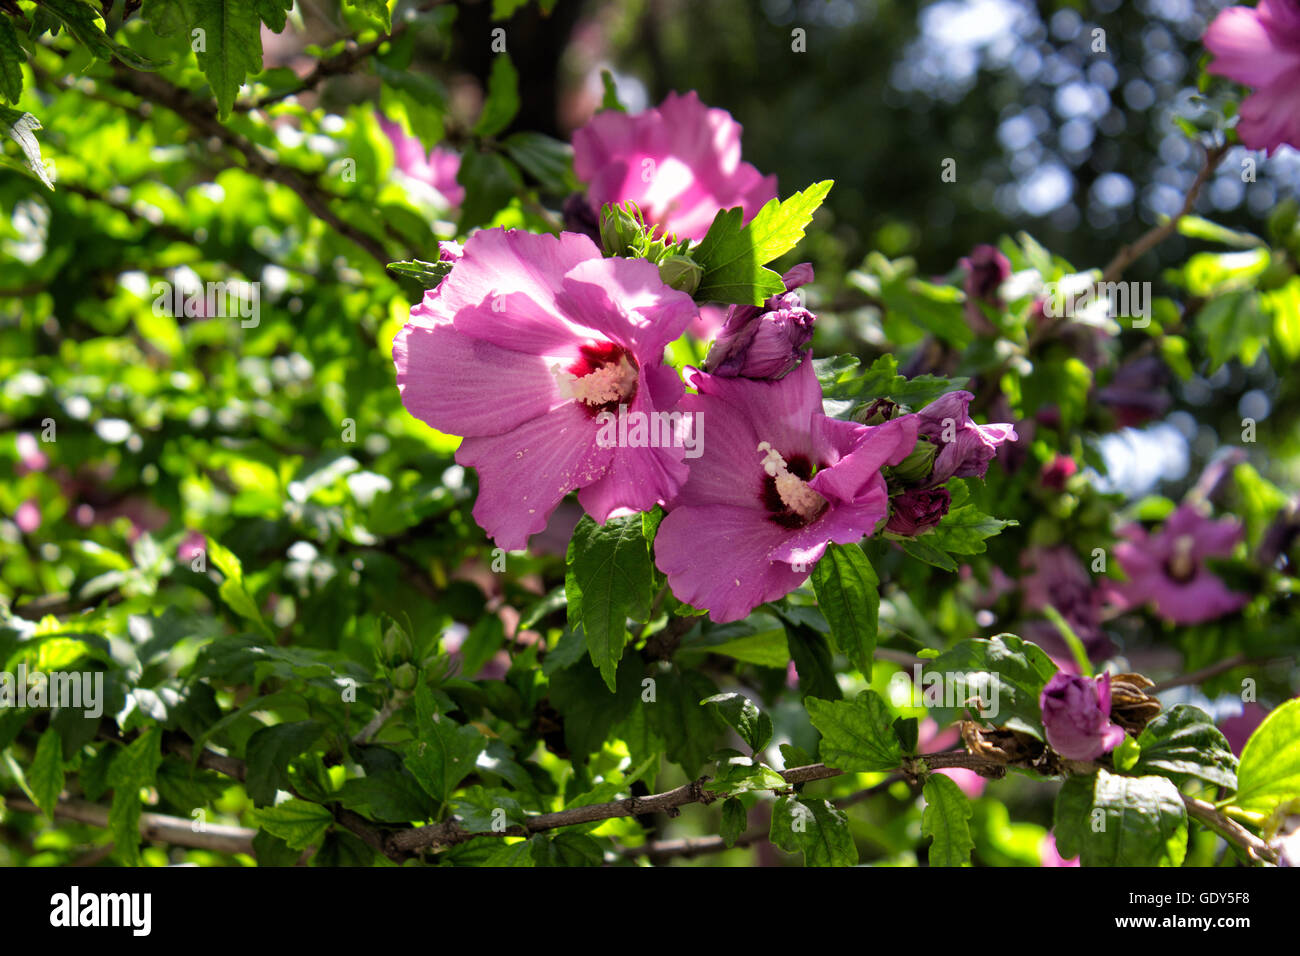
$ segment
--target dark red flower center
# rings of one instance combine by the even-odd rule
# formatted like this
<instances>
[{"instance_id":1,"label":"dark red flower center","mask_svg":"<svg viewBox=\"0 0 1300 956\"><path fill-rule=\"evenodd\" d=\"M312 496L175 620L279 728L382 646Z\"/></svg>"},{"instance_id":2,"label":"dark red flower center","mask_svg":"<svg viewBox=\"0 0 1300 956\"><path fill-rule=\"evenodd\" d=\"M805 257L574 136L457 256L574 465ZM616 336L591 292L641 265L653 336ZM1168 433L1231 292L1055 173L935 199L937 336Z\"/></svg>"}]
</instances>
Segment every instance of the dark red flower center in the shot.
<instances>
[{"instance_id":1,"label":"dark red flower center","mask_svg":"<svg viewBox=\"0 0 1300 956\"><path fill-rule=\"evenodd\" d=\"M820 516L828 506L827 501L807 484L817 470L808 456L796 455L786 459L764 442L759 445L759 453L764 455L763 463L764 475L761 498L770 520L782 527L793 530L804 527Z\"/></svg>"},{"instance_id":2,"label":"dark red flower center","mask_svg":"<svg viewBox=\"0 0 1300 956\"><path fill-rule=\"evenodd\" d=\"M636 396L639 380L639 371L635 359L628 350L612 342L587 343L579 348L579 358L563 371L556 369L563 390L580 404L594 417L605 411L616 413L619 405L629 405Z\"/></svg>"}]
</instances>

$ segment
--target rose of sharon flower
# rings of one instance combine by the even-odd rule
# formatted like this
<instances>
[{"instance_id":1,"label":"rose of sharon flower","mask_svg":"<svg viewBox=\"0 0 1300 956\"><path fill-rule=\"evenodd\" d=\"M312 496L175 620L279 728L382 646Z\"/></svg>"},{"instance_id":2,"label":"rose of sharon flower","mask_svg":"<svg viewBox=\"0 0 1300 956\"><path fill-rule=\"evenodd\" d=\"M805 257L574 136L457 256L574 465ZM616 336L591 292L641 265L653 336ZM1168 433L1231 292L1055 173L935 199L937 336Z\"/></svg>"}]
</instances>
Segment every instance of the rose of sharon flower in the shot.
<instances>
[{"instance_id":1,"label":"rose of sharon flower","mask_svg":"<svg viewBox=\"0 0 1300 956\"><path fill-rule=\"evenodd\" d=\"M464 202L465 190L457 181L461 158L454 152L437 147L427 153L417 137L407 136L400 125L381 118L380 126L393 144L397 168L404 174L435 189L453 208Z\"/></svg>"},{"instance_id":2,"label":"rose of sharon flower","mask_svg":"<svg viewBox=\"0 0 1300 956\"><path fill-rule=\"evenodd\" d=\"M1203 44L1215 56L1207 71L1254 88L1255 92L1242 101L1237 129L1243 143L1250 149L1263 149L1272 154L1284 143L1300 149L1300 59L1300 5L1293 0L1260 0L1257 8L1231 7L1219 13L1204 35Z\"/></svg>"},{"instance_id":3,"label":"rose of sharon flower","mask_svg":"<svg viewBox=\"0 0 1300 956\"><path fill-rule=\"evenodd\" d=\"M455 460L479 471L479 492L473 516L501 548L524 548L529 536L544 529L550 515L567 492L578 489L580 504L599 523L619 509L644 510L671 496L685 478L684 448L669 441L654 447L611 447L598 441L600 412L619 414L620 405L647 423L676 406L684 391L677 374L662 364L663 351L696 315L691 297L662 285L656 267L647 261L605 258L587 237L566 233L558 237L497 228L474 233L449 276L412 309L410 320L394 339L394 357L403 403L411 414L442 432L465 436Z\"/></svg>"},{"instance_id":4,"label":"rose of sharon flower","mask_svg":"<svg viewBox=\"0 0 1300 956\"><path fill-rule=\"evenodd\" d=\"M1118 746L1125 736L1124 730L1110 722L1110 674L1094 679L1058 672L1047 683L1040 696L1040 706L1048 743L1064 758L1081 761L1094 760Z\"/></svg>"},{"instance_id":5,"label":"rose of sharon flower","mask_svg":"<svg viewBox=\"0 0 1300 956\"><path fill-rule=\"evenodd\" d=\"M1240 524L1233 519L1213 520L1202 516L1190 504L1182 504L1171 514L1159 532L1153 535L1137 524L1131 524L1119 532L1126 540L1116 545L1115 556L1128 579L1128 583L1115 585L1114 590L1124 604L1132 608L1151 602L1157 614L1176 624L1197 624L1237 611L1248 602L1249 596L1231 591L1204 564L1206 558L1229 557L1244 534Z\"/></svg>"},{"instance_id":6,"label":"rose of sharon flower","mask_svg":"<svg viewBox=\"0 0 1300 956\"><path fill-rule=\"evenodd\" d=\"M787 374L802 360L805 349L812 337L816 316L805 308L794 290L814 279L812 265L805 263L794 267L782 276L787 292L769 297L762 306L732 305L704 363L704 371L720 376L759 379L777 379Z\"/></svg>"},{"instance_id":7,"label":"rose of sharon flower","mask_svg":"<svg viewBox=\"0 0 1300 956\"><path fill-rule=\"evenodd\" d=\"M944 395L910 417L917 419L917 433L939 448L927 486L938 486L953 477L983 477L998 449L1004 442L1017 440L1016 428L1010 423L978 425L969 418L969 405L974 396L967 391L955 391Z\"/></svg>"},{"instance_id":8,"label":"rose of sharon flower","mask_svg":"<svg viewBox=\"0 0 1300 956\"><path fill-rule=\"evenodd\" d=\"M1090 573L1069 544L1050 547L1033 547L1022 556L1022 564L1028 572L1021 579L1025 611L1042 612L1048 605L1055 607L1081 640L1090 657L1096 659L1109 655L1115 649L1101 627L1102 593L1094 584ZM1055 626L1046 622L1030 622L1025 628L1033 628L1033 641L1068 658L1069 653Z\"/></svg>"},{"instance_id":9,"label":"rose of sharon flower","mask_svg":"<svg viewBox=\"0 0 1300 956\"><path fill-rule=\"evenodd\" d=\"M808 360L780 381L722 378L693 370L691 383L700 393L684 397L680 407L708 422L708 438L657 532L655 558L678 599L708 610L717 623L741 619L759 605L789 593L805 579L830 542L850 544L873 532L888 512L887 488L879 469L902 460L915 444L915 422L904 417L873 427L832 419L823 414L821 388Z\"/></svg>"},{"instance_id":10,"label":"rose of sharon flower","mask_svg":"<svg viewBox=\"0 0 1300 956\"><path fill-rule=\"evenodd\" d=\"M776 176L763 177L752 165L741 161L741 127L725 110L706 107L693 91L683 95L671 92L659 107L632 116L612 109L600 112L573 135L574 168L577 178L586 184L594 208L634 201L648 222L679 238L702 239L720 209L741 206L747 223L765 203L776 196Z\"/></svg>"},{"instance_id":11,"label":"rose of sharon flower","mask_svg":"<svg viewBox=\"0 0 1300 956\"><path fill-rule=\"evenodd\" d=\"M886 531L903 536L913 537L937 525L948 512L952 499L946 488L932 489L916 489L905 491L891 499L892 512L886 527Z\"/></svg>"}]
</instances>

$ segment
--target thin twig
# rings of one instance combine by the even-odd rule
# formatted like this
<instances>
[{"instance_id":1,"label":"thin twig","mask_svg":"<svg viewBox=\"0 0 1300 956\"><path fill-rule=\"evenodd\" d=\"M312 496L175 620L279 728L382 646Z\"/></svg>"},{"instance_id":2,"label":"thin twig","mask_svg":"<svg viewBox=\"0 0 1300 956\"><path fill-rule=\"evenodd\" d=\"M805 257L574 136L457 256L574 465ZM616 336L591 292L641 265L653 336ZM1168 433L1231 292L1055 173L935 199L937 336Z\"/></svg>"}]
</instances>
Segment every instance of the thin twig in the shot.
<instances>
[{"instance_id":1,"label":"thin twig","mask_svg":"<svg viewBox=\"0 0 1300 956\"><path fill-rule=\"evenodd\" d=\"M1278 858L1275 850L1240 824L1225 816L1209 803L1183 794L1182 798L1189 814L1230 842L1244 849L1252 859L1269 863L1276 863Z\"/></svg>"},{"instance_id":2,"label":"thin twig","mask_svg":"<svg viewBox=\"0 0 1300 956\"><path fill-rule=\"evenodd\" d=\"M197 830L191 820L157 813L142 813L138 825L141 837L147 841L225 853L241 853L255 856L252 841L258 831L244 827L202 823ZM78 800L60 800L53 809L53 817L81 823L103 829L109 829L109 808ZM41 810L23 795L10 794L5 796L5 805L12 810L25 813L41 814Z\"/></svg>"},{"instance_id":3,"label":"thin twig","mask_svg":"<svg viewBox=\"0 0 1300 956\"><path fill-rule=\"evenodd\" d=\"M1102 278L1103 283L1117 280L1131 264L1174 233L1180 220L1191 212L1201 189L1211 176L1230 148L1227 143L1208 148L1204 163L1187 194L1180 210L1175 216L1144 234L1132 244L1123 246L1105 268Z\"/></svg>"}]
</instances>

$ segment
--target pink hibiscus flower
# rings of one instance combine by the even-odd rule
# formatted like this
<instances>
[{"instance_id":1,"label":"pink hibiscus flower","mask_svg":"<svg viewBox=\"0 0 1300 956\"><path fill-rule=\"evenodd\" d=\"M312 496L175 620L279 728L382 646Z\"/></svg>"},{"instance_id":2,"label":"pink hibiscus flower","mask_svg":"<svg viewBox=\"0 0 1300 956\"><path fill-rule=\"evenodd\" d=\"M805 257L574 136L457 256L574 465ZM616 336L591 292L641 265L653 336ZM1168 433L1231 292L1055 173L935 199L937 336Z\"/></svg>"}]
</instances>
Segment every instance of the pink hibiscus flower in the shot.
<instances>
[{"instance_id":1,"label":"pink hibiscus flower","mask_svg":"<svg viewBox=\"0 0 1300 956\"><path fill-rule=\"evenodd\" d=\"M1114 586L1113 590L1123 604L1130 608L1152 603L1157 614L1177 624L1197 624L1237 611L1248 602L1249 596L1231 591L1206 566L1204 559L1229 557L1244 534L1240 524L1233 519L1213 520L1202 516L1190 504L1182 504L1171 514L1159 532L1153 535L1135 523L1121 529L1120 533L1126 540L1116 545L1115 555L1129 581Z\"/></svg>"},{"instance_id":2,"label":"pink hibiscus flower","mask_svg":"<svg viewBox=\"0 0 1300 956\"><path fill-rule=\"evenodd\" d=\"M1255 89L1242 103L1237 129L1243 143L1251 149L1262 149L1271 154L1284 144L1300 148L1300 39L1300 4L1292 0L1261 0L1257 8L1233 7L1220 12L1204 34L1203 43L1215 58L1208 67L1208 71Z\"/></svg>"},{"instance_id":3,"label":"pink hibiscus flower","mask_svg":"<svg viewBox=\"0 0 1300 956\"><path fill-rule=\"evenodd\" d=\"M659 529L655 545L656 561L678 599L710 611L714 622L738 620L762 603L779 598L799 586L831 541L848 545L873 532L888 512L887 488L879 469L903 460L916 444L915 419L908 417L872 427L828 418L822 411L822 391L808 359L777 382L717 377L691 369L691 383L700 394L685 396L680 407L708 423L708 438Z\"/></svg>"},{"instance_id":4,"label":"pink hibiscus flower","mask_svg":"<svg viewBox=\"0 0 1300 956\"><path fill-rule=\"evenodd\" d=\"M694 91L683 95L670 93L660 106L633 116L613 110L601 111L573 135L574 168L577 178L588 184L589 197L595 207L635 201L646 218L678 238L702 239L719 209L741 206L747 223L776 192L776 176L763 177L752 165L741 161L741 126L724 110L705 106Z\"/></svg>"},{"instance_id":5,"label":"pink hibiscus flower","mask_svg":"<svg viewBox=\"0 0 1300 956\"><path fill-rule=\"evenodd\" d=\"M451 207L457 207L464 201L465 189L457 181L461 158L455 152L437 147L427 153L417 137L407 136L400 125L381 118L380 126L393 144L397 168L400 172L435 189Z\"/></svg>"},{"instance_id":6,"label":"pink hibiscus flower","mask_svg":"<svg viewBox=\"0 0 1300 956\"><path fill-rule=\"evenodd\" d=\"M644 260L606 259L588 237L564 232L559 237L499 229L482 230L470 237L450 275L417 306L393 343L402 402L411 414L440 431L465 436L455 460L479 471L479 492L473 516L499 546L512 550L524 547L530 535L542 531L561 498L576 488L585 511L601 523L619 509L645 510L670 497L685 478L684 447L617 447L599 440L601 412L616 412L620 406L646 419L673 408L684 392L677 374L662 364L663 351L697 314L690 296L664 286L654 265Z\"/></svg>"}]
</instances>

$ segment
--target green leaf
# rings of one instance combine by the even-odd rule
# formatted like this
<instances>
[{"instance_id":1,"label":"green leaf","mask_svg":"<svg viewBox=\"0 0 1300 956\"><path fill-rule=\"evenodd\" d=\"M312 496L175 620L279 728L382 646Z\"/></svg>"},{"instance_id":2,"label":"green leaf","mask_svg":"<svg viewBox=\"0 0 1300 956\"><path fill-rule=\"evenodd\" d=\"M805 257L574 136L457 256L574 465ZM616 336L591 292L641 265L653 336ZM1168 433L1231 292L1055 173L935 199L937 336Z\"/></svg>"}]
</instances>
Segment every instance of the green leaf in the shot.
<instances>
[{"instance_id":1,"label":"green leaf","mask_svg":"<svg viewBox=\"0 0 1300 956\"><path fill-rule=\"evenodd\" d=\"M922 374L909 379L899 374L897 359L891 354L880 355L865 372L857 356L844 354L812 360L828 406L827 414L834 412L835 417L847 417L853 410L855 401L868 402L878 398L884 398L913 409L922 407L951 391L965 387L969 380L963 377L951 378Z\"/></svg>"},{"instance_id":2,"label":"green leaf","mask_svg":"<svg viewBox=\"0 0 1300 956\"><path fill-rule=\"evenodd\" d=\"M828 701L810 697L804 701L812 723L822 736L820 751L822 760L828 767L848 771L890 771L898 768L902 760L901 744L892 726L893 718L883 700L872 690L861 692L853 701Z\"/></svg>"},{"instance_id":3,"label":"green leaf","mask_svg":"<svg viewBox=\"0 0 1300 956\"><path fill-rule=\"evenodd\" d=\"M505 129L511 122L519 110L518 75L509 56L502 52L495 57L488 83L487 97L479 118L473 129L473 133L481 137L491 137Z\"/></svg>"},{"instance_id":4,"label":"green leaf","mask_svg":"<svg viewBox=\"0 0 1300 956\"><path fill-rule=\"evenodd\" d=\"M973 810L970 802L958 786L948 777L942 774L931 774L922 789L926 805L922 815L922 835L934 838L929 850L929 865L934 866L954 867L970 866L970 855L974 845L969 823Z\"/></svg>"},{"instance_id":5,"label":"green leaf","mask_svg":"<svg viewBox=\"0 0 1300 956\"><path fill-rule=\"evenodd\" d=\"M4 128L6 135L18 145L24 155L23 166L50 190L54 190L54 184L43 162L39 144L32 132L43 128L38 119L32 114L0 106L0 125Z\"/></svg>"},{"instance_id":6,"label":"green leaf","mask_svg":"<svg viewBox=\"0 0 1300 956\"><path fill-rule=\"evenodd\" d=\"M907 554L925 563L951 573L955 573L958 569L958 565L946 552L933 546L928 540L933 535L927 535L923 538L919 537L903 540L898 542Z\"/></svg>"},{"instance_id":7,"label":"green leaf","mask_svg":"<svg viewBox=\"0 0 1300 956\"><path fill-rule=\"evenodd\" d=\"M61 21L69 34L73 36L100 60L116 59L133 69L151 71L168 64L164 62L156 62L112 40L96 22L101 16L97 7L75 0L43 0L42 8L49 11ZM259 61L260 65L260 40L259 36Z\"/></svg>"},{"instance_id":8,"label":"green leaf","mask_svg":"<svg viewBox=\"0 0 1300 956\"><path fill-rule=\"evenodd\" d=\"M254 811L255 820L263 830L282 840L293 850L301 851L313 845L318 845L333 822L333 817L329 810L321 805L294 798L276 806Z\"/></svg>"},{"instance_id":9,"label":"green leaf","mask_svg":"<svg viewBox=\"0 0 1300 956\"><path fill-rule=\"evenodd\" d=\"M1175 784L1163 776L1130 777L1117 775L1100 768L1094 778L1073 778L1057 798L1055 831L1058 850L1064 858L1078 855L1083 866L1181 866L1186 854L1188 829L1186 808Z\"/></svg>"},{"instance_id":10,"label":"green leaf","mask_svg":"<svg viewBox=\"0 0 1300 956\"><path fill-rule=\"evenodd\" d=\"M1196 327L1205 340L1212 371L1231 359L1238 359L1244 367L1251 367L1268 341L1272 327L1271 317L1260 307L1259 296L1252 290L1227 291L1205 304L1196 316Z\"/></svg>"},{"instance_id":11,"label":"green leaf","mask_svg":"<svg viewBox=\"0 0 1300 956\"><path fill-rule=\"evenodd\" d=\"M198 66L207 79L218 104L219 119L224 120L230 115L237 94L247 75L259 73L262 69L261 26L266 0L145 0L143 16L159 36L169 36L179 29L190 36L192 47L202 42L202 50L195 50Z\"/></svg>"},{"instance_id":12,"label":"green leaf","mask_svg":"<svg viewBox=\"0 0 1300 956\"><path fill-rule=\"evenodd\" d=\"M941 698L936 699L930 692L947 684L964 687L967 698L978 696L984 706L980 713L997 726L1014 728L1043 740L1039 699L1045 684L1057 670L1049 657L1037 646L1014 635L1005 634L989 639L964 640L930 662L925 668L922 687L923 699L933 718L942 726L965 715L966 709L959 700L955 706L944 706Z\"/></svg>"},{"instance_id":13,"label":"green leaf","mask_svg":"<svg viewBox=\"0 0 1300 956\"><path fill-rule=\"evenodd\" d=\"M48 818L53 819L53 810L64 787L65 777L62 761L62 745L60 736L56 730L49 728L44 731L39 740L31 766L25 776L35 802Z\"/></svg>"},{"instance_id":14,"label":"green leaf","mask_svg":"<svg viewBox=\"0 0 1300 956\"><path fill-rule=\"evenodd\" d=\"M445 802L463 779L474 770L477 758L484 748L485 741L481 733L473 726L460 726L444 716L440 718L434 712L432 694L426 684L420 684L415 693L419 739L411 746L404 763L428 794L439 802Z\"/></svg>"},{"instance_id":15,"label":"green leaf","mask_svg":"<svg viewBox=\"0 0 1300 956\"><path fill-rule=\"evenodd\" d=\"M492 0L492 20L497 21L504 20L509 18L519 9L527 5L528 0Z\"/></svg>"},{"instance_id":16,"label":"green leaf","mask_svg":"<svg viewBox=\"0 0 1300 956\"><path fill-rule=\"evenodd\" d=\"M653 602L653 570L640 516L611 519L601 526L585 515L576 527L568 547L565 585L569 606L569 627L583 629L589 654L611 691L616 688L615 675L627 641L627 618L646 620Z\"/></svg>"},{"instance_id":17,"label":"green leaf","mask_svg":"<svg viewBox=\"0 0 1300 956\"><path fill-rule=\"evenodd\" d=\"M502 146L513 160L548 191L557 195L578 189L578 185L572 169L573 148L568 144L540 133L532 132L513 133L503 141Z\"/></svg>"},{"instance_id":18,"label":"green leaf","mask_svg":"<svg viewBox=\"0 0 1300 956\"><path fill-rule=\"evenodd\" d=\"M294 0L254 0L258 16L267 27L277 34L283 32L287 22L287 13L292 9ZM387 29L392 29L385 0L357 0L357 4L360 8L375 7L373 15L383 20Z\"/></svg>"},{"instance_id":19,"label":"green leaf","mask_svg":"<svg viewBox=\"0 0 1300 956\"><path fill-rule=\"evenodd\" d=\"M811 577L818 603L830 626L831 635L839 649L864 676L870 679L878 625L879 603L879 579L861 548L857 544L843 545L832 543L814 567Z\"/></svg>"},{"instance_id":20,"label":"green leaf","mask_svg":"<svg viewBox=\"0 0 1300 956\"><path fill-rule=\"evenodd\" d=\"M598 671L588 666L577 666L554 672L550 677L549 696L552 704L564 716L564 740L576 760L585 759L589 753L600 750L612 727L627 717L641 700L641 684L643 668L634 654L626 658L618 668L615 694L609 693Z\"/></svg>"},{"instance_id":21,"label":"green leaf","mask_svg":"<svg viewBox=\"0 0 1300 956\"><path fill-rule=\"evenodd\" d=\"M497 153L469 149L463 155L457 180L466 189L466 197L462 204L458 231L464 233L473 227L489 223L497 212L506 206L523 184L517 166Z\"/></svg>"},{"instance_id":22,"label":"green leaf","mask_svg":"<svg viewBox=\"0 0 1300 956\"><path fill-rule=\"evenodd\" d=\"M1217 786L1233 789L1237 787L1237 759L1224 736L1214 724L1209 715L1200 709L1189 705L1177 705L1151 721L1136 740L1142 752L1132 770L1133 775L1159 774L1170 778L1180 785L1190 778L1196 778Z\"/></svg>"},{"instance_id":23,"label":"green leaf","mask_svg":"<svg viewBox=\"0 0 1300 956\"><path fill-rule=\"evenodd\" d=\"M735 844L737 839L743 834L747 827L747 812L743 804L739 799L732 797L723 802L720 834L726 847L731 849Z\"/></svg>"},{"instance_id":24,"label":"green leaf","mask_svg":"<svg viewBox=\"0 0 1300 956\"><path fill-rule=\"evenodd\" d=\"M791 658L790 651L784 629L775 628L740 637L714 645L708 645L706 649L710 653L728 656L738 660L769 668L785 669Z\"/></svg>"},{"instance_id":25,"label":"green leaf","mask_svg":"<svg viewBox=\"0 0 1300 956\"><path fill-rule=\"evenodd\" d=\"M965 504L950 511L926 538L927 544L943 551L960 554L977 554L986 552L985 540L1000 533L1006 527L1018 526L1019 522L1015 520L995 518L984 513L972 504Z\"/></svg>"},{"instance_id":26,"label":"green leaf","mask_svg":"<svg viewBox=\"0 0 1300 956\"><path fill-rule=\"evenodd\" d=\"M713 708L700 704L701 700L716 694L717 688L709 678L695 671L684 672L674 669L657 675L655 679L655 702L641 705L648 707L651 726L665 742L668 758L682 767L688 776L694 778L707 757L714 749L714 744L722 725Z\"/></svg>"},{"instance_id":27,"label":"green leaf","mask_svg":"<svg viewBox=\"0 0 1300 956\"><path fill-rule=\"evenodd\" d=\"M152 727L117 754L109 768L107 782L113 789L113 797L110 809L109 823L117 851L127 865L139 865L139 822L141 814L140 789L153 784L161 761L161 727Z\"/></svg>"},{"instance_id":28,"label":"green leaf","mask_svg":"<svg viewBox=\"0 0 1300 956\"><path fill-rule=\"evenodd\" d=\"M379 822L406 823L431 819L436 812L424 790L410 774L388 769L370 776L347 779L335 794L342 805Z\"/></svg>"},{"instance_id":29,"label":"green leaf","mask_svg":"<svg viewBox=\"0 0 1300 956\"><path fill-rule=\"evenodd\" d=\"M365 14L383 23L385 31L392 31L391 16L388 6L387 0L346 0L347 3ZM283 15L280 16L281 27L274 32L279 32L283 27ZM268 2L268 0L259 0L259 4ZM287 0L291 8L293 0ZM277 2L285 2L285 0L277 0Z\"/></svg>"},{"instance_id":30,"label":"green leaf","mask_svg":"<svg viewBox=\"0 0 1300 956\"><path fill-rule=\"evenodd\" d=\"M1270 814L1279 806L1300 797L1300 699L1292 699L1273 710L1251 736L1244 747L1238 771L1238 792L1232 801L1235 805L1251 813Z\"/></svg>"},{"instance_id":31,"label":"green leaf","mask_svg":"<svg viewBox=\"0 0 1300 956\"><path fill-rule=\"evenodd\" d=\"M16 32L7 16L0 16L0 96L12 103L17 103L22 93L23 81L22 65L27 61L26 53L19 43Z\"/></svg>"},{"instance_id":32,"label":"green leaf","mask_svg":"<svg viewBox=\"0 0 1300 956\"><path fill-rule=\"evenodd\" d=\"M718 776L706 784L704 789L713 793L730 794L767 790L776 791L790 789L782 775L769 767L757 764L750 758L741 756L720 763Z\"/></svg>"},{"instance_id":33,"label":"green leaf","mask_svg":"<svg viewBox=\"0 0 1300 956\"><path fill-rule=\"evenodd\" d=\"M774 198L764 205L749 224L742 228L743 210L739 207L719 211L705 237L691 251L691 256L705 271L695 295L696 300L759 305L769 296L785 291L780 275L763 267L791 249L803 238L805 228L833 185L833 181L827 180L816 184L784 201Z\"/></svg>"},{"instance_id":34,"label":"green leaf","mask_svg":"<svg viewBox=\"0 0 1300 956\"><path fill-rule=\"evenodd\" d=\"M1250 248L1265 245L1265 241L1249 233L1233 230L1195 215L1186 215L1179 218L1177 226L1179 232L1186 236L1240 248Z\"/></svg>"},{"instance_id":35,"label":"green leaf","mask_svg":"<svg viewBox=\"0 0 1300 956\"><path fill-rule=\"evenodd\" d=\"M842 696L835 673L831 651L826 638L816 630L806 625L787 621L785 635L790 657L794 662L799 681L799 687L802 695L820 697L824 699L837 700Z\"/></svg>"},{"instance_id":36,"label":"green leaf","mask_svg":"<svg viewBox=\"0 0 1300 956\"><path fill-rule=\"evenodd\" d=\"M288 774L289 764L314 743L321 735L323 728L319 722L309 720L279 724L258 730L248 739L245 752L247 771L245 787L255 806L265 806L274 802L278 790L289 790L291 786Z\"/></svg>"},{"instance_id":37,"label":"green leaf","mask_svg":"<svg viewBox=\"0 0 1300 956\"><path fill-rule=\"evenodd\" d=\"M1058 793L1054 805L1054 836L1058 852L1062 858L1071 859L1079 857L1090 821L1090 813L1093 808L1094 776L1074 775L1067 778Z\"/></svg>"},{"instance_id":38,"label":"green leaf","mask_svg":"<svg viewBox=\"0 0 1300 956\"><path fill-rule=\"evenodd\" d=\"M961 302L962 293L953 287L936 285L916 278L905 278L901 276L881 283L879 296L889 313L897 313L916 325L960 349L969 345L973 337L973 331L965 318Z\"/></svg>"},{"instance_id":39,"label":"green leaf","mask_svg":"<svg viewBox=\"0 0 1300 956\"><path fill-rule=\"evenodd\" d=\"M473 678L497 652L505 642L504 626L500 618L494 615L488 615L478 620L471 629L460 649L462 674L467 678Z\"/></svg>"},{"instance_id":40,"label":"green leaf","mask_svg":"<svg viewBox=\"0 0 1300 956\"><path fill-rule=\"evenodd\" d=\"M619 100L615 81L610 70L604 68L601 73L603 92L600 110L613 110L626 113L626 109Z\"/></svg>"},{"instance_id":41,"label":"green leaf","mask_svg":"<svg viewBox=\"0 0 1300 956\"><path fill-rule=\"evenodd\" d=\"M432 263L415 259L389 263L386 268L391 272L411 278L418 282L426 289L437 288L441 281L452 271L453 263L442 261Z\"/></svg>"},{"instance_id":42,"label":"green leaf","mask_svg":"<svg viewBox=\"0 0 1300 956\"><path fill-rule=\"evenodd\" d=\"M773 734L772 720L749 699L738 693L725 693L706 698L700 703L713 705L724 721L735 730L754 752L759 752L768 744Z\"/></svg>"},{"instance_id":43,"label":"green leaf","mask_svg":"<svg viewBox=\"0 0 1300 956\"><path fill-rule=\"evenodd\" d=\"M849 828L847 815L824 800L798 799L786 795L778 799L772 810L770 836L773 843L788 852L803 852L805 866L855 866L860 859Z\"/></svg>"}]
</instances>

